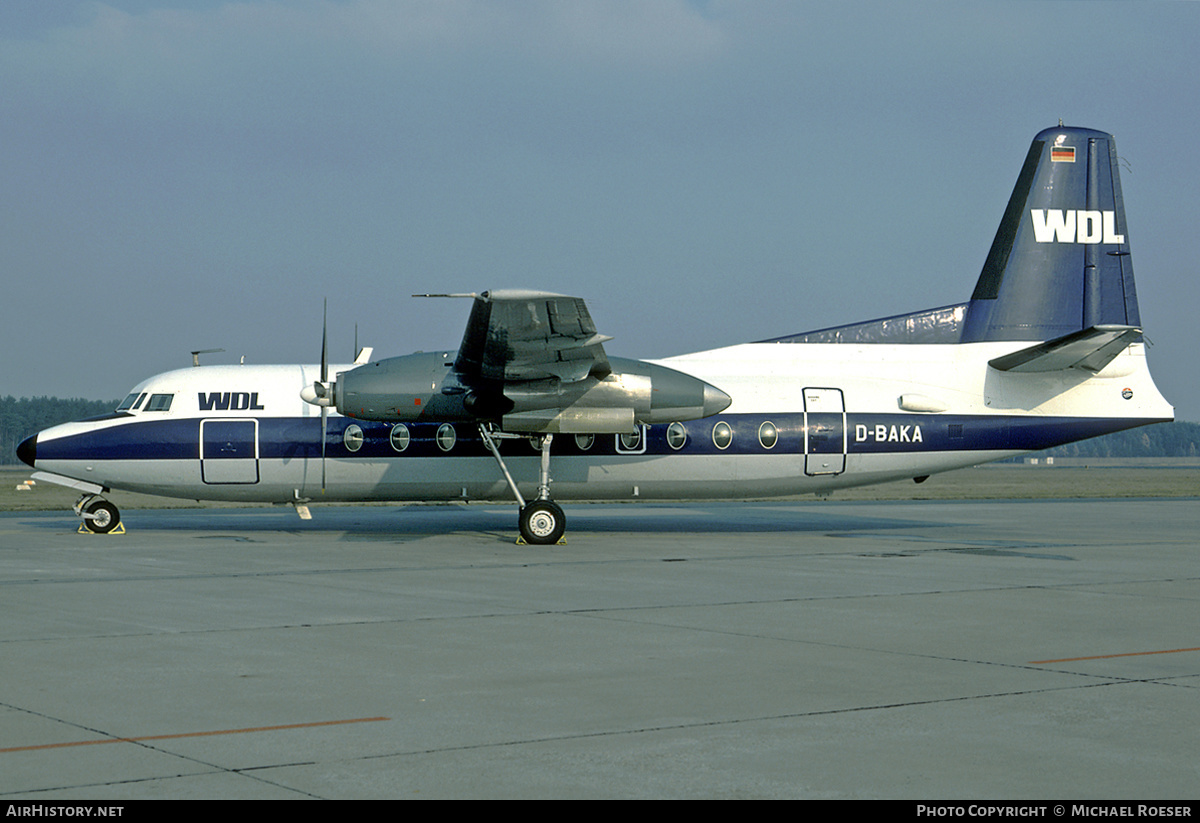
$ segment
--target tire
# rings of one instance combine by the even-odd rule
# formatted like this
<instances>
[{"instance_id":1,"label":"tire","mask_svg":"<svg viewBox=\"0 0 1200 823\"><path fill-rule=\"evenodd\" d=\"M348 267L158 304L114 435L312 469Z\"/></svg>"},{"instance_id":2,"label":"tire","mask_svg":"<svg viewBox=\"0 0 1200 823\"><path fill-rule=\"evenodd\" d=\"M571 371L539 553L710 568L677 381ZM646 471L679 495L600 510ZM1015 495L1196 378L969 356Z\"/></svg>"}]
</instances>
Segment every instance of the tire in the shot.
<instances>
[{"instance_id":1,"label":"tire","mask_svg":"<svg viewBox=\"0 0 1200 823\"><path fill-rule=\"evenodd\" d=\"M120 522L120 515L116 506L105 500L98 500L87 506L85 512L93 517L85 518L85 525L91 531L98 534L107 534L117 527Z\"/></svg>"},{"instance_id":2,"label":"tire","mask_svg":"<svg viewBox=\"0 0 1200 823\"><path fill-rule=\"evenodd\" d=\"M533 545L550 545L558 543L565 533L565 516L561 508L550 500L538 500L527 504L520 512L519 521L519 530L526 543Z\"/></svg>"}]
</instances>

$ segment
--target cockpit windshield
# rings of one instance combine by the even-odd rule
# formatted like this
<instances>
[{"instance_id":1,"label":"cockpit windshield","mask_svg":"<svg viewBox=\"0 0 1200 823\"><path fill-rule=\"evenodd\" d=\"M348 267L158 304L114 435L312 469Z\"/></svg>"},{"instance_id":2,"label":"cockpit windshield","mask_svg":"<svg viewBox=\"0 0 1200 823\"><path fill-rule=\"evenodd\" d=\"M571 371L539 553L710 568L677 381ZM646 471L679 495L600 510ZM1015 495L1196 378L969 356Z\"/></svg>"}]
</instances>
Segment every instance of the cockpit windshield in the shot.
<instances>
[{"instance_id":1,"label":"cockpit windshield","mask_svg":"<svg viewBox=\"0 0 1200 823\"><path fill-rule=\"evenodd\" d=\"M116 409L117 412L123 412L135 410L139 407L146 396L146 392L133 392L126 397L118 406Z\"/></svg>"},{"instance_id":2,"label":"cockpit windshield","mask_svg":"<svg viewBox=\"0 0 1200 823\"><path fill-rule=\"evenodd\" d=\"M138 392L134 391L127 396L116 408L117 413L128 413L140 410L145 411L159 411L164 412L169 411L174 397L174 393L158 393Z\"/></svg>"}]
</instances>

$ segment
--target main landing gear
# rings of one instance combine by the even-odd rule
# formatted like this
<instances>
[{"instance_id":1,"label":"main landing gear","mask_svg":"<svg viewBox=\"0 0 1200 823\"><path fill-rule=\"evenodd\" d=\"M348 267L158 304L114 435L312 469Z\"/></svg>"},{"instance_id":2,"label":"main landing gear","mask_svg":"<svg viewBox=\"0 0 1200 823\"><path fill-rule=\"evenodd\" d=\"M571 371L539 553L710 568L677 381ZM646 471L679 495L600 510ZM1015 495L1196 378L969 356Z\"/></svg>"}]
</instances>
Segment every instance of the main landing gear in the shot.
<instances>
[{"instance_id":1,"label":"main landing gear","mask_svg":"<svg viewBox=\"0 0 1200 823\"><path fill-rule=\"evenodd\" d=\"M519 515L519 529L522 537L528 544L555 544L561 542L565 533L565 516L561 508L550 499L532 501L522 506Z\"/></svg>"},{"instance_id":2,"label":"main landing gear","mask_svg":"<svg viewBox=\"0 0 1200 823\"><path fill-rule=\"evenodd\" d=\"M525 543L536 545L549 545L562 543L565 532L565 513L550 497L550 450L553 438L552 433L542 436L540 446L541 459L537 499L526 502L507 468L494 438L507 436L503 433L491 430L484 424L480 429L481 438L496 460L520 508L519 519L519 532Z\"/></svg>"},{"instance_id":3,"label":"main landing gear","mask_svg":"<svg viewBox=\"0 0 1200 823\"><path fill-rule=\"evenodd\" d=\"M120 525L120 513L116 506L102 497L92 494L83 494L74 505L74 511L82 520L81 529L96 534L106 534L114 532Z\"/></svg>"}]
</instances>

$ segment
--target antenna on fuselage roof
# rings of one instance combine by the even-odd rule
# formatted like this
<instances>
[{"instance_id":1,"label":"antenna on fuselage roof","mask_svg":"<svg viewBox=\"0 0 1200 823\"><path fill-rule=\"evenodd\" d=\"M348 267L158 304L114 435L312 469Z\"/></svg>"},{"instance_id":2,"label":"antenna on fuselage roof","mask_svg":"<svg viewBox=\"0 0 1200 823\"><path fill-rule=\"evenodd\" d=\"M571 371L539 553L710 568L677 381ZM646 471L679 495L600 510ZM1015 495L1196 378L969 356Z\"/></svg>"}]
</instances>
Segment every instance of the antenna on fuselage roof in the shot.
<instances>
[{"instance_id":1,"label":"antenna on fuselage roof","mask_svg":"<svg viewBox=\"0 0 1200 823\"><path fill-rule=\"evenodd\" d=\"M199 355L203 354L223 352L226 351L222 348L215 348L211 349L197 350L191 352L192 358L192 363L193 367L198 367L200 364L199 359Z\"/></svg>"},{"instance_id":2,"label":"antenna on fuselage roof","mask_svg":"<svg viewBox=\"0 0 1200 823\"><path fill-rule=\"evenodd\" d=\"M358 325L356 322L355 329L354 350L355 354L353 362L354 365L363 365L368 363L373 352L373 347L359 347L358 338Z\"/></svg>"}]
</instances>

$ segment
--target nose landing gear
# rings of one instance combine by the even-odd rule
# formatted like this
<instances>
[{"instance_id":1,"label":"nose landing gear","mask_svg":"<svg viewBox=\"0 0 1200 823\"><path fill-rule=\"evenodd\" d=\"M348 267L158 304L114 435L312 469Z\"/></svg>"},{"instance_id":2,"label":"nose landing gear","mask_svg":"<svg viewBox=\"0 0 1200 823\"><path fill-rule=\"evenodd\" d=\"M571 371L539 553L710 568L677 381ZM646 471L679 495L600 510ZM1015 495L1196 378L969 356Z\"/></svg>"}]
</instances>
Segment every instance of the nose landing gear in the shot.
<instances>
[{"instance_id":1,"label":"nose landing gear","mask_svg":"<svg viewBox=\"0 0 1200 823\"><path fill-rule=\"evenodd\" d=\"M74 504L74 512L83 519L79 531L97 534L123 533L124 529L120 525L120 514L118 508L109 501L97 495L85 494Z\"/></svg>"}]
</instances>

